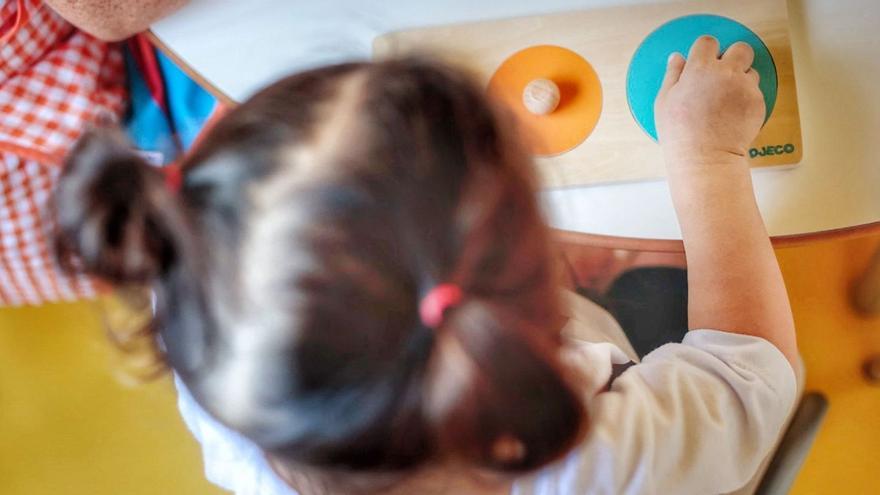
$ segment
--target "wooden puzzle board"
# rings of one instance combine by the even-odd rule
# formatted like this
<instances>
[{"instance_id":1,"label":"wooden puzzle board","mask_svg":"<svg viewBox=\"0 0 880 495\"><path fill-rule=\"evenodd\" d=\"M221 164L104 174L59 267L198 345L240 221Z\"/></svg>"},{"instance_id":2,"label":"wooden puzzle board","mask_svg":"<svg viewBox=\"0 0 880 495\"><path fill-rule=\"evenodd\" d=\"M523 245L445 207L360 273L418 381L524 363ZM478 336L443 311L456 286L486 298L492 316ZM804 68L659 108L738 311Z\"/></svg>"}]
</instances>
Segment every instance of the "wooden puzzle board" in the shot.
<instances>
[{"instance_id":1,"label":"wooden puzzle board","mask_svg":"<svg viewBox=\"0 0 880 495\"><path fill-rule=\"evenodd\" d=\"M538 171L545 187L563 187L660 178L665 175L661 154L657 144L641 129L631 114L626 93L626 78L630 60L644 38L664 23L682 16L694 14L715 14L736 20L755 32L767 46L776 66L778 85L776 105L770 118L753 144L754 149L781 150L785 144L791 152L750 158L753 167L788 166L801 162L802 146L794 73L788 28L786 0L706 0L629 6L433 27L388 33L375 39L373 48L376 59L415 53L427 53L472 70L486 84L500 64L512 54L530 46L548 44L566 47L580 54L593 66L602 84L603 108L596 128L584 142L570 151L557 156L537 158Z\"/></svg>"}]
</instances>

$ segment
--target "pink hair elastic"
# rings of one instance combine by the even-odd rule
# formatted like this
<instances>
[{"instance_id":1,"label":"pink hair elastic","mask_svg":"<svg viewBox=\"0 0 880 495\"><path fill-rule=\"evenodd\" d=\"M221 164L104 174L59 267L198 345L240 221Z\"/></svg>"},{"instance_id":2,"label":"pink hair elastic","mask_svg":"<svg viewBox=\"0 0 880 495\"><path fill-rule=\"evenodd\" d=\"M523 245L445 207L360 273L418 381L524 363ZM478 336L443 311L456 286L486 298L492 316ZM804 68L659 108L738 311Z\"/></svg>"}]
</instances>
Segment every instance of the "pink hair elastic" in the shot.
<instances>
[{"instance_id":1,"label":"pink hair elastic","mask_svg":"<svg viewBox=\"0 0 880 495\"><path fill-rule=\"evenodd\" d=\"M445 313L449 309L459 304L463 296L461 288L454 284L447 283L438 285L429 291L420 302L419 309L420 316L424 325L430 328L438 328L442 325Z\"/></svg>"}]
</instances>

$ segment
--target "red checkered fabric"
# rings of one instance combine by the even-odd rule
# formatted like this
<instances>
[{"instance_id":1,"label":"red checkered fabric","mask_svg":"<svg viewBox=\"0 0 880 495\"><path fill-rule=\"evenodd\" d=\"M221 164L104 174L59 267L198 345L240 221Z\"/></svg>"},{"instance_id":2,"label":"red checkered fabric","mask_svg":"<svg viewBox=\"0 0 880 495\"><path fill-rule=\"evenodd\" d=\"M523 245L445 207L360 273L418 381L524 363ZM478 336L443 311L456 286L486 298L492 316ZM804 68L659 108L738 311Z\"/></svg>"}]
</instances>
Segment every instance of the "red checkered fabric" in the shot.
<instances>
[{"instance_id":1,"label":"red checkered fabric","mask_svg":"<svg viewBox=\"0 0 880 495\"><path fill-rule=\"evenodd\" d=\"M94 283L83 277L67 277L59 272L51 254L50 236L52 221L49 211L49 197L59 174L62 159L90 122L117 120L125 105L125 77L120 47L102 42L76 29L39 0L0 0L0 40L5 40L0 46L0 305L38 304L94 296Z\"/></svg>"}]
</instances>

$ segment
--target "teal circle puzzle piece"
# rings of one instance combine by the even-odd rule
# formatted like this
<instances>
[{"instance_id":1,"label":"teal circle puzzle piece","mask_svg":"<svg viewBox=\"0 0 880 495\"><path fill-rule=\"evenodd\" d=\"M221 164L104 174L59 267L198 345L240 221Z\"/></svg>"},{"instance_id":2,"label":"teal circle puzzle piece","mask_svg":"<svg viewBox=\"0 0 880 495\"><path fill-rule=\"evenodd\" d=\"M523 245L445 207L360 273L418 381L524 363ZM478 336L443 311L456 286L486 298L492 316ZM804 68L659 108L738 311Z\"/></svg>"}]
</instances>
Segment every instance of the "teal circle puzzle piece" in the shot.
<instances>
[{"instance_id":1,"label":"teal circle puzzle piece","mask_svg":"<svg viewBox=\"0 0 880 495\"><path fill-rule=\"evenodd\" d=\"M755 60L752 67L760 76L759 86L763 94L766 107L766 120L770 117L776 102L778 83L775 63L766 45L754 32L739 22L718 15L701 14L681 17L667 22L648 35L637 49L630 63L627 75L626 90L631 113L641 127L652 139L657 140L654 113L654 102L661 87L666 70L668 58L674 51L686 56L694 42L702 35L710 35L718 39L722 52L735 43L741 41L748 43L755 50Z\"/></svg>"}]
</instances>

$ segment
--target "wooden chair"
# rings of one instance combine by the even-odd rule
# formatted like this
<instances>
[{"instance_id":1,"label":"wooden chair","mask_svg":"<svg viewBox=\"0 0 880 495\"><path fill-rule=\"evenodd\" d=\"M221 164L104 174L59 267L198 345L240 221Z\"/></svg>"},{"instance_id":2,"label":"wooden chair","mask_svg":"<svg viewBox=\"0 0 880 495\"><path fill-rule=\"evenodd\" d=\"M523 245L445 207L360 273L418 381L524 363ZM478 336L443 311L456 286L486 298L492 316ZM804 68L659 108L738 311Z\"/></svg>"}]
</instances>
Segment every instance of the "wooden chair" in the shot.
<instances>
[{"instance_id":1,"label":"wooden chair","mask_svg":"<svg viewBox=\"0 0 880 495\"><path fill-rule=\"evenodd\" d=\"M651 243L640 245L627 245L623 249L611 243L592 242L593 237L557 231L556 242L558 252L559 266L570 289L600 297L605 294L620 275L628 271L649 267L686 268L685 253L674 244L668 249L664 243ZM752 480L742 488L727 495L782 495L788 493L811 447L827 411L828 400L819 392L804 392L805 371L802 363L797 373L799 401L772 452L758 470ZM876 275L878 293L880 293L880 267Z\"/></svg>"}]
</instances>

